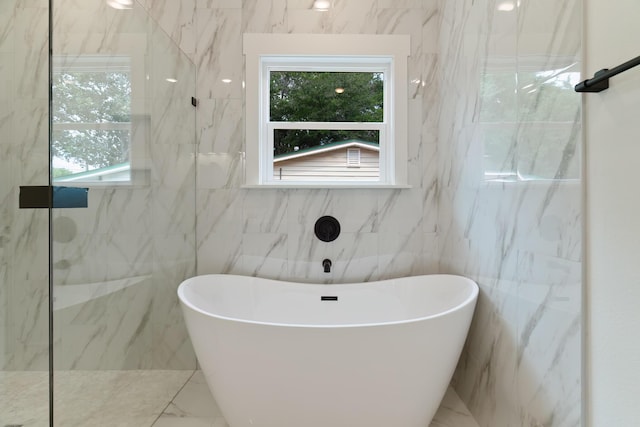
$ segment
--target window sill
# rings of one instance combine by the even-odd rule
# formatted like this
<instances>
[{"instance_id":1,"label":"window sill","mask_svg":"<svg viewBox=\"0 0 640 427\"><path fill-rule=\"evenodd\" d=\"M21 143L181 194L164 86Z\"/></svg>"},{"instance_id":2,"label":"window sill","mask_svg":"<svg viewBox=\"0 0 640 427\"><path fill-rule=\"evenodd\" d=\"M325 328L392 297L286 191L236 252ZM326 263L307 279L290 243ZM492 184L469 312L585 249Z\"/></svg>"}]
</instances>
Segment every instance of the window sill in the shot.
<instances>
[{"instance_id":1,"label":"window sill","mask_svg":"<svg viewBox=\"0 0 640 427\"><path fill-rule=\"evenodd\" d=\"M343 184L332 183L320 184L298 184L293 183L289 184L264 184L260 185L256 184L248 184L240 186L243 189L409 189L413 187L410 185L372 184L353 183Z\"/></svg>"}]
</instances>

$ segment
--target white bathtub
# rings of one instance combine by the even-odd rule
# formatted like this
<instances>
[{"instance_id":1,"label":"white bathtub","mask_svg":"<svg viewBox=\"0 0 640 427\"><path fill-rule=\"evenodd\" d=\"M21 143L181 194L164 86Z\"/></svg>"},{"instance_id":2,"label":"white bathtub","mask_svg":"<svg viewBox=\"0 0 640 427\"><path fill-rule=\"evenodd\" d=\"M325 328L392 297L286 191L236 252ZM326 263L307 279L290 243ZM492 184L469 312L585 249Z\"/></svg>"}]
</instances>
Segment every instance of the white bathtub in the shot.
<instances>
[{"instance_id":1,"label":"white bathtub","mask_svg":"<svg viewBox=\"0 0 640 427\"><path fill-rule=\"evenodd\" d=\"M478 294L478 286L467 278L449 275L429 275L358 284L312 285L233 275L203 275L186 280L179 287L178 292L189 333L206 380L230 427L427 427L439 405L452 376L468 331Z\"/></svg>"}]
</instances>

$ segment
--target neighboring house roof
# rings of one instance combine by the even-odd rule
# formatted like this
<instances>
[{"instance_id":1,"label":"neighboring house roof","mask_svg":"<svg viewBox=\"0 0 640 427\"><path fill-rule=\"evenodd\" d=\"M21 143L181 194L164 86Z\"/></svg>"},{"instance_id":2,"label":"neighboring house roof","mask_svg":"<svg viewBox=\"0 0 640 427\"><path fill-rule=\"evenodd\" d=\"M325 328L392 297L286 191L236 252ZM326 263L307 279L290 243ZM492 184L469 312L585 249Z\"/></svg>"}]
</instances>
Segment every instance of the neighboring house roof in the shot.
<instances>
[{"instance_id":1,"label":"neighboring house roof","mask_svg":"<svg viewBox=\"0 0 640 427\"><path fill-rule=\"evenodd\" d=\"M88 181L94 181L105 180L108 176L114 177L124 172L128 172L130 169L130 165L127 161L127 163L118 164L88 171L71 174L54 178L54 181L59 182Z\"/></svg>"},{"instance_id":2,"label":"neighboring house roof","mask_svg":"<svg viewBox=\"0 0 640 427\"><path fill-rule=\"evenodd\" d=\"M353 139L351 140L340 141L303 149L289 153L274 155L274 162L284 161L316 154L328 152L341 149L354 147L367 149L377 151L379 151L379 144L371 142Z\"/></svg>"}]
</instances>

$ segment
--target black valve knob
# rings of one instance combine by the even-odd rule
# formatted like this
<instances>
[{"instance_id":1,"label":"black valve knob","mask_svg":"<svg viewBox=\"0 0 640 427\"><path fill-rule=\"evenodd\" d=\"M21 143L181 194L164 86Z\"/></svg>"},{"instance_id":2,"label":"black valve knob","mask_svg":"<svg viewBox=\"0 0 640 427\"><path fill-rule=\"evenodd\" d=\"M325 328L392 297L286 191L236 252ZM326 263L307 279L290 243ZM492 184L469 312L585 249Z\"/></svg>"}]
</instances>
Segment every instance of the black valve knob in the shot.
<instances>
[{"instance_id":1,"label":"black valve knob","mask_svg":"<svg viewBox=\"0 0 640 427\"><path fill-rule=\"evenodd\" d=\"M340 225L337 219L331 216L323 216L316 221L314 230L316 237L322 241L326 242L330 242L335 240L339 236L340 232Z\"/></svg>"}]
</instances>

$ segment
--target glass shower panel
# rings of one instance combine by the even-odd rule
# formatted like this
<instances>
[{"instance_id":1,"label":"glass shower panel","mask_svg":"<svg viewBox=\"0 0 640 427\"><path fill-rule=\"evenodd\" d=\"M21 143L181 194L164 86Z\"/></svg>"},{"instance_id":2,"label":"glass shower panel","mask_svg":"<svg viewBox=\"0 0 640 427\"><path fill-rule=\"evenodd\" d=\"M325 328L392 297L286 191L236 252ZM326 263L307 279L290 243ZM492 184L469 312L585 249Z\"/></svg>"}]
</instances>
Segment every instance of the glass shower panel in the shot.
<instances>
[{"instance_id":1,"label":"glass shower panel","mask_svg":"<svg viewBox=\"0 0 640 427\"><path fill-rule=\"evenodd\" d=\"M48 340L49 262L49 217L47 209L18 209L19 187L34 185L47 186L49 181L48 128L48 6L46 2L28 2L13 0L1 0L0 5L0 425L49 426L48 383L49 344Z\"/></svg>"},{"instance_id":2,"label":"glass shower panel","mask_svg":"<svg viewBox=\"0 0 640 427\"><path fill-rule=\"evenodd\" d=\"M54 305L54 425L59 426L111 425L142 427L150 426L195 369L195 361L178 306L176 288L183 279L195 274L195 109L191 99L195 92L195 66L154 22L139 2L94 0L55 0L53 5L52 142L53 185L88 188L87 209L53 209L52 242Z\"/></svg>"}]
</instances>

